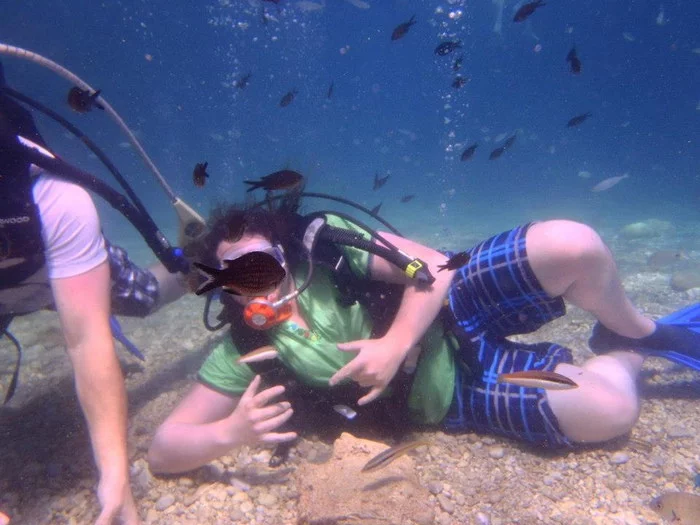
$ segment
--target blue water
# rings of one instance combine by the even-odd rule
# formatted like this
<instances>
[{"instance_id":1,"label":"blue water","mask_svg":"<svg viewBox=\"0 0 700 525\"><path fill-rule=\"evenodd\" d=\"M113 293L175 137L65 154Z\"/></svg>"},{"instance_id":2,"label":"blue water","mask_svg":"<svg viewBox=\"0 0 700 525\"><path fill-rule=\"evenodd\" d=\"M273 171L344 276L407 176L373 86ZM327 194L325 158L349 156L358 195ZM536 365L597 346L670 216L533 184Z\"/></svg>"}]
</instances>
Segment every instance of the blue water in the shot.
<instances>
[{"instance_id":1,"label":"blue water","mask_svg":"<svg viewBox=\"0 0 700 525\"><path fill-rule=\"evenodd\" d=\"M500 6L491 2L370 0L366 10L342 0L313 0L323 8L306 12L301 2L281 0L280 4L227 0L215 2L155 1L90 2L25 0L4 8L0 23L0 42L26 48L60 63L98 89L129 125L177 193L205 216L213 203L244 198L244 181L288 166L308 176L307 189L350 197L370 208L383 201L382 215L402 230L439 245L456 232L491 233L531 219L567 216L607 229L652 217L677 222L700 221L700 110L700 39L697 35L700 4L692 2L588 1L555 0L538 10L523 24L511 22L518 3L505 1L501 31L494 30ZM78 116L64 103L69 84L39 67L12 57L2 57L9 84L59 111L86 132L109 154L144 200L161 227L174 242L177 222L166 197L116 126L100 111ZM67 159L110 180L110 176L79 142L42 117L40 125L50 144ZM112 211L102 209L107 236L136 250L138 258L151 259L132 229ZM497 137L517 133L516 144L498 160L487 160ZM209 161L210 183L203 189L195 188L190 177L195 163ZM461 90L453 88L453 62L460 53L464 57L461 74L471 79ZM631 176L604 193L590 192L600 180L625 173ZM463 48L443 58L432 52L440 41L461 40ZM417 23L398 42L389 40L393 28L416 14ZM572 75L564 58L574 44L583 65L581 75ZM480 144L472 161L460 162L460 152L473 141ZM372 192L374 172L392 175L385 188ZM567 120L586 111L593 115L578 128L566 128ZM289 107L279 107L280 97L295 87L299 93ZM249 71L253 75L244 90L232 84ZM413 201L401 205L400 197L416 193ZM330 82L335 83L332 99L326 97Z\"/></svg>"}]
</instances>

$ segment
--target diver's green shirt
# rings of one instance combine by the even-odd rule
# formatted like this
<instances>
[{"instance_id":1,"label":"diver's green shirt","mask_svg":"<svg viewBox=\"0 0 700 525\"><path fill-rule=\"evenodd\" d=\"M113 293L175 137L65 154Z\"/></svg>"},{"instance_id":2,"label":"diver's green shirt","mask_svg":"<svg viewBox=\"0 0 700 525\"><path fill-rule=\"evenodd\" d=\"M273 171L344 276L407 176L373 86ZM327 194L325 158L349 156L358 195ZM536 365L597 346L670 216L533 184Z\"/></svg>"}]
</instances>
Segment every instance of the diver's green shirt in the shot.
<instances>
[{"instance_id":1,"label":"diver's green shirt","mask_svg":"<svg viewBox=\"0 0 700 525\"><path fill-rule=\"evenodd\" d=\"M300 312L309 325L308 331L290 321L267 330L270 344L274 345L283 364L292 371L299 380L309 386L321 389L327 388L330 377L355 356L356 352L344 352L337 349L337 343L370 338L371 321L362 306L357 303L349 307L341 306L329 271L316 265L311 285L297 299ZM435 321L418 344L423 348L408 400L409 416L413 422L421 424L437 424L444 418L452 401L455 379L454 360L440 322ZM254 373L248 365L235 363L240 354L228 336L215 347L199 371L199 381L222 393L238 396L242 394L254 377ZM355 248L341 246L352 271L362 278L368 275L369 253ZM369 234L335 215L327 215L328 225L358 231L369 239ZM298 284L303 281L305 268L301 268L294 277Z\"/></svg>"}]
</instances>

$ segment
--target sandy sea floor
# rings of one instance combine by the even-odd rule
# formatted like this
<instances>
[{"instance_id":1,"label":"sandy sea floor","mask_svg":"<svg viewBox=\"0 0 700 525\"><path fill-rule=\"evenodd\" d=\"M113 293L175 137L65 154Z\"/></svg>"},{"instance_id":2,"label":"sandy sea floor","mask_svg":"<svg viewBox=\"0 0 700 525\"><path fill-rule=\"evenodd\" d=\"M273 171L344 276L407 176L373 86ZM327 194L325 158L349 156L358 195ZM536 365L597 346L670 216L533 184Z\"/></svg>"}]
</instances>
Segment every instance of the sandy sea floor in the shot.
<instances>
[{"instance_id":1,"label":"sandy sea floor","mask_svg":"<svg viewBox=\"0 0 700 525\"><path fill-rule=\"evenodd\" d=\"M601 447L547 454L505 439L471 434L451 436L438 431L425 433L433 442L427 453L415 457L420 480L430 491L438 524L542 524L649 524L662 522L647 506L652 497L669 490L693 491L696 473L700 472L700 375L660 359L648 359L641 381L641 418L629 437ZM292 470L302 462L328 455L329 446L312 435L302 440L283 469L273 470L267 468L268 450L242 448L196 472L170 478L154 478L145 466L144 456L154 430L187 389L212 344L225 334L207 332L201 321L203 300L189 296L145 320L122 319L123 329L148 358L143 364L119 348L129 393L129 437L134 490L144 522L156 524L267 524L294 523L298 491ZM0 411L0 509L13 517L13 524L88 523L96 517L98 508L94 492L96 477L84 422L76 401L69 364L55 313L42 312L14 320L11 331L23 342L24 352L19 387L12 401ZM644 264L649 253L668 244L668 238L649 243L622 241L610 235L607 239L618 259L626 288L637 306L656 318L699 299L690 292L674 292L669 286L668 270L651 270ZM570 308L569 314L524 339L528 341L554 341L573 349L577 363L591 356L586 344L594 318L577 308ZM0 384L6 389L16 359L9 342L0 341ZM455 247L469 245L467 237L455 241Z\"/></svg>"}]
</instances>

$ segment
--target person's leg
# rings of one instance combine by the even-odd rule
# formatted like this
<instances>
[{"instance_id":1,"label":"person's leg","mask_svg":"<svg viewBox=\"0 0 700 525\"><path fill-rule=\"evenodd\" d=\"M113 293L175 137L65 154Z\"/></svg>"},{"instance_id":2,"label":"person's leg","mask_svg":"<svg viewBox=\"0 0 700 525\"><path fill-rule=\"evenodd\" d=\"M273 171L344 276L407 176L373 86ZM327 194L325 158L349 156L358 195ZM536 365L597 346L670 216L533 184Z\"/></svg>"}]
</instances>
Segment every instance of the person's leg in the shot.
<instances>
[{"instance_id":1,"label":"person's leg","mask_svg":"<svg viewBox=\"0 0 700 525\"><path fill-rule=\"evenodd\" d=\"M553 297L561 296L567 301L592 313L604 325L615 332L626 337L638 338L650 335L655 329L655 323L641 314L627 297L620 281L615 263L609 250L596 232L586 225L567 220L553 220L532 225L527 233L526 244L530 264L543 289Z\"/></svg>"}]
</instances>

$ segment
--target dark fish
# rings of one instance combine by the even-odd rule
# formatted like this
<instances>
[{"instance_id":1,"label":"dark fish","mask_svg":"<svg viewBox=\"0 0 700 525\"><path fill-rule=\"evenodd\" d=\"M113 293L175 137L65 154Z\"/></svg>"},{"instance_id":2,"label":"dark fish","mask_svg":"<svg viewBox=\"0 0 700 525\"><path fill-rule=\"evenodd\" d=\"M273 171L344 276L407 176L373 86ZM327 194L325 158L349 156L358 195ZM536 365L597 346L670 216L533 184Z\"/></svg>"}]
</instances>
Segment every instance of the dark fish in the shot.
<instances>
[{"instance_id":1,"label":"dark fish","mask_svg":"<svg viewBox=\"0 0 700 525\"><path fill-rule=\"evenodd\" d=\"M415 18L415 14L406 22L402 23L395 27L393 31L391 36L391 40L394 41L399 39L406 35L412 25L416 23Z\"/></svg>"},{"instance_id":2,"label":"dark fish","mask_svg":"<svg viewBox=\"0 0 700 525\"><path fill-rule=\"evenodd\" d=\"M567 124L567 127L574 127L579 125L585 121L586 119L592 115L592 113L588 112L580 115L578 115L570 119Z\"/></svg>"},{"instance_id":3,"label":"dark fish","mask_svg":"<svg viewBox=\"0 0 700 525\"><path fill-rule=\"evenodd\" d=\"M471 159L477 148L478 147L478 143L474 143L463 151L461 155L461 161L465 161Z\"/></svg>"},{"instance_id":4,"label":"dark fish","mask_svg":"<svg viewBox=\"0 0 700 525\"><path fill-rule=\"evenodd\" d=\"M514 134L514 135L510 137L504 142L503 147L505 149L509 149L514 144L517 137L517 134Z\"/></svg>"},{"instance_id":5,"label":"dark fish","mask_svg":"<svg viewBox=\"0 0 700 525\"><path fill-rule=\"evenodd\" d=\"M252 75L253 74L249 72L238 80L234 82L234 86L240 89L244 89L247 86L250 79Z\"/></svg>"},{"instance_id":6,"label":"dark fish","mask_svg":"<svg viewBox=\"0 0 700 525\"><path fill-rule=\"evenodd\" d=\"M469 262L471 257L469 253L465 251L456 254L449 258L445 264L438 265L437 273L443 270L450 270L450 271L458 269L465 265Z\"/></svg>"},{"instance_id":7,"label":"dark fish","mask_svg":"<svg viewBox=\"0 0 700 525\"><path fill-rule=\"evenodd\" d=\"M370 210L370 213L374 215L377 215L382 205L382 202L380 202L380 203Z\"/></svg>"},{"instance_id":8,"label":"dark fish","mask_svg":"<svg viewBox=\"0 0 700 525\"><path fill-rule=\"evenodd\" d=\"M244 183L252 186L246 191L249 192L261 188L267 191L282 190L292 189L297 187L303 182L303 176L299 173L292 170L280 170L267 175L257 181L249 180L245 180Z\"/></svg>"},{"instance_id":9,"label":"dark fish","mask_svg":"<svg viewBox=\"0 0 700 525\"><path fill-rule=\"evenodd\" d=\"M379 173L375 172L373 187L373 190L377 190L381 188L388 180L390 178L390 174L388 174L384 177L379 177Z\"/></svg>"},{"instance_id":10,"label":"dark fish","mask_svg":"<svg viewBox=\"0 0 700 525\"><path fill-rule=\"evenodd\" d=\"M686 258L685 252L681 250L670 250L660 250L653 253L647 258L647 265L654 269L659 269L676 263Z\"/></svg>"},{"instance_id":11,"label":"dark fish","mask_svg":"<svg viewBox=\"0 0 700 525\"><path fill-rule=\"evenodd\" d=\"M410 194L410 195L403 196L400 200L401 203L406 203L412 200L415 196L414 194Z\"/></svg>"},{"instance_id":12,"label":"dark fish","mask_svg":"<svg viewBox=\"0 0 700 525\"><path fill-rule=\"evenodd\" d=\"M208 165L208 161L203 163L197 163L193 171L193 181L196 187L200 187L204 186L209 175L206 171Z\"/></svg>"},{"instance_id":13,"label":"dark fish","mask_svg":"<svg viewBox=\"0 0 700 525\"><path fill-rule=\"evenodd\" d=\"M100 96L101 90L96 90L94 93L90 94L89 90L83 90L77 87L74 87L69 90L67 101L70 107L75 111L79 113L88 113L94 106L104 111L104 107L95 100Z\"/></svg>"},{"instance_id":14,"label":"dark fish","mask_svg":"<svg viewBox=\"0 0 700 525\"><path fill-rule=\"evenodd\" d=\"M298 91L294 88L285 94L281 99L279 104L281 107L285 107L289 105L294 99Z\"/></svg>"},{"instance_id":15,"label":"dark fish","mask_svg":"<svg viewBox=\"0 0 700 525\"><path fill-rule=\"evenodd\" d=\"M470 80L468 77L464 77L460 75L457 75L452 83L452 87L459 89L463 87Z\"/></svg>"},{"instance_id":16,"label":"dark fish","mask_svg":"<svg viewBox=\"0 0 700 525\"><path fill-rule=\"evenodd\" d=\"M566 376L554 372L539 370L529 370L517 372L498 374L497 383L507 383L523 387L538 388L553 390L565 390L577 388L578 384Z\"/></svg>"},{"instance_id":17,"label":"dark fish","mask_svg":"<svg viewBox=\"0 0 700 525\"><path fill-rule=\"evenodd\" d=\"M499 158L506 150L505 146L501 146L501 147L495 149L491 152L489 156L489 160L493 160Z\"/></svg>"},{"instance_id":18,"label":"dark fish","mask_svg":"<svg viewBox=\"0 0 700 525\"><path fill-rule=\"evenodd\" d=\"M514 22L521 22L525 20L535 12L535 10L542 6L547 5L541 0L538 0L525 4L518 9L514 17Z\"/></svg>"},{"instance_id":19,"label":"dark fish","mask_svg":"<svg viewBox=\"0 0 700 525\"><path fill-rule=\"evenodd\" d=\"M362 469L360 472L367 473L379 470L385 467L398 458L410 451L421 446L426 446L430 444L427 440L420 440L397 445L389 448L378 454L369 460Z\"/></svg>"},{"instance_id":20,"label":"dark fish","mask_svg":"<svg viewBox=\"0 0 700 525\"><path fill-rule=\"evenodd\" d=\"M440 44L435 48L434 53L440 56L444 56L452 52L457 49L462 47L461 45L461 41L451 42L453 41L448 41Z\"/></svg>"},{"instance_id":21,"label":"dark fish","mask_svg":"<svg viewBox=\"0 0 700 525\"><path fill-rule=\"evenodd\" d=\"M570 63L570 68L572 73L577 74L581 73L581 67L582 65L580 59L578 58L575 46L574 45L567 55L566 61Z\"/></svg>"},{"instance_id":22,"label":"dark fish","mask_svg":"<svg viewBox=\"0 0 700 525\"><path fill-rule=\"evenodd\" d=\"M327 92L327 98L330 99L331 99L333 94L334 88L334 82L332 81L329 86Z\"/></svg>"},{"instance_id":23,"label":"dark fish","mask_svg":"<svg viewBox=\"0 0 700 525\"><path fill-rule=\"evenodd\" d=\"M667 492L653 499L650 506L656 512L669 523L680 525L695 525L700 523L700 495L682 492Z\"/></svg>"},{"instance_id":24,"label":"dark fish","mask_svg":"<svg viewBox=\"0 0 700 525\"><path fill-rule=\"evenodd\" d=\"M280 0L262 0L264 1L276 4L279 4L280 2Z\"/></svg>"},{"instance_id":25,"label":"dark fish","mask_svg":"<svg viewBox=\"0 0 700 525\"><path fill-rule=\"evenodd\" d=\"M454 63L453 64L452 68L455 72L461 69L462 64L463 60L463 55L460 55L460 56L456 58Z\"/></svg>"},{"instance_id":26,"label":"dark fish","mask_svg":"<svg viewBox=\"0 0 700 525\"><path fill-rule=\"evenodd\" d=\"M197 262L193 263L208 279L195 291L198 296L221 286L224 291L234 295L251 296L266 295L276 289L287 273L274 256L264 252L254 251L232 260L224 260L225 268L219 269L210 267Z\"/></svg>"}]
</instances>

